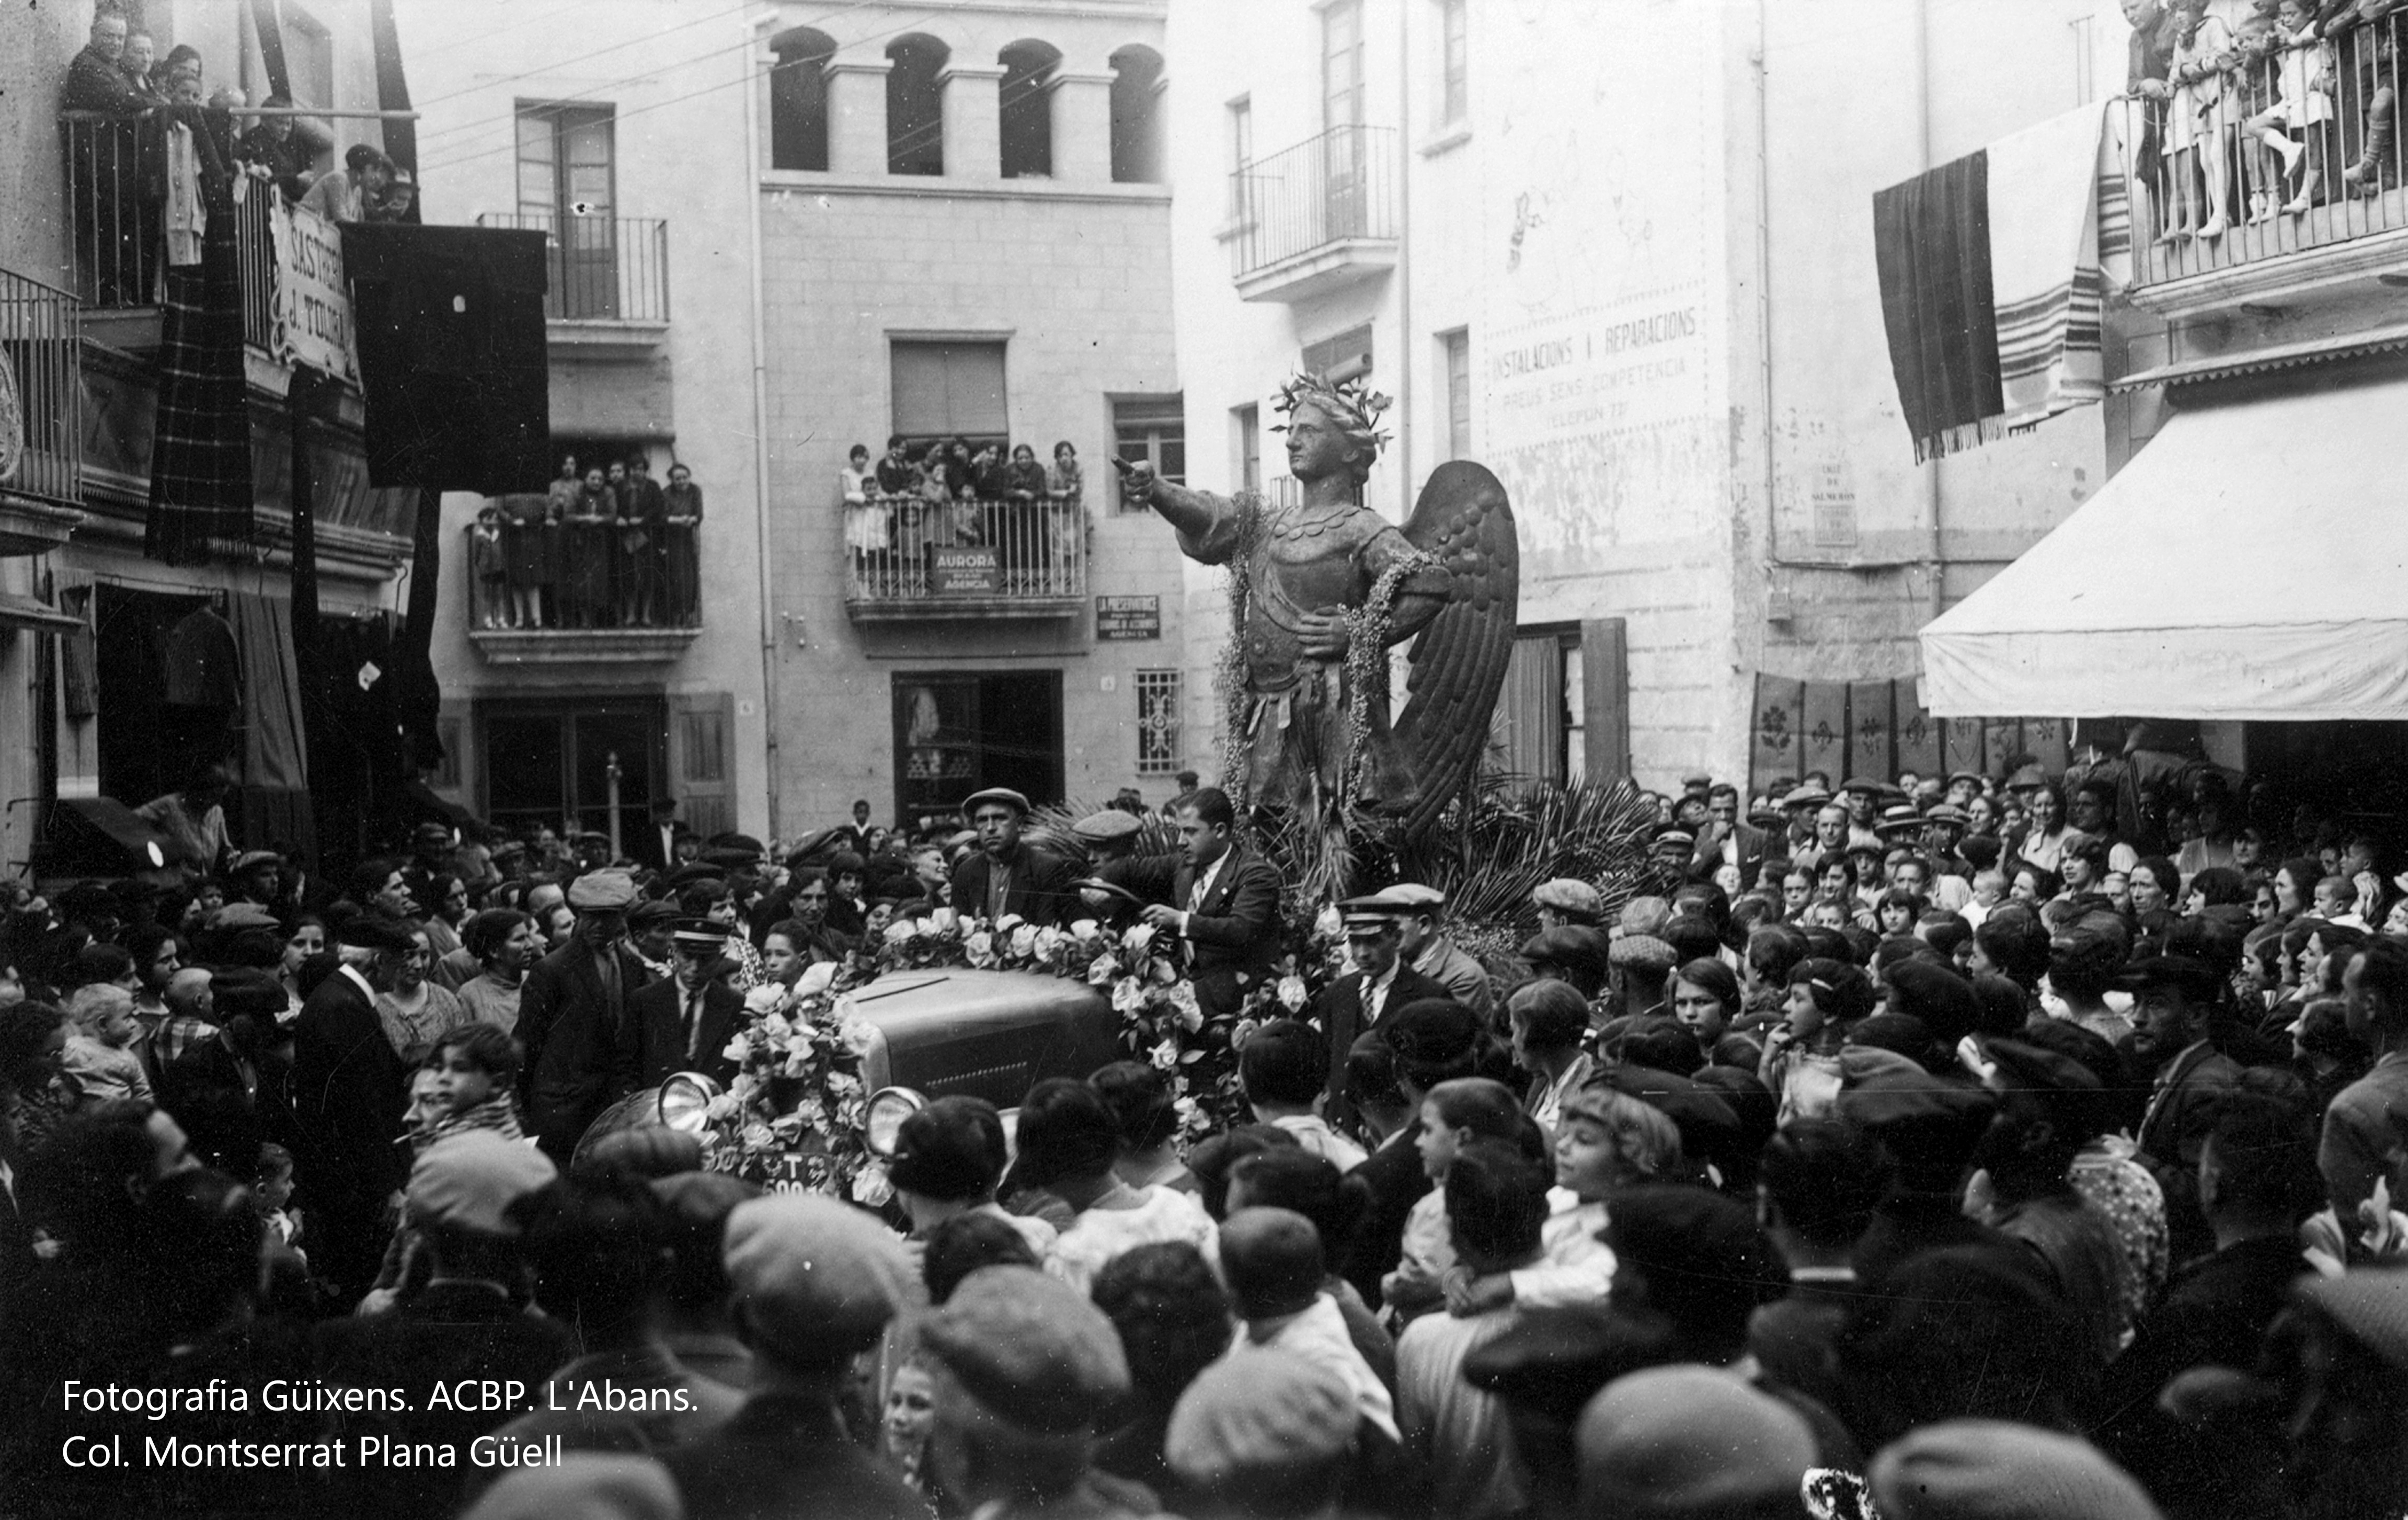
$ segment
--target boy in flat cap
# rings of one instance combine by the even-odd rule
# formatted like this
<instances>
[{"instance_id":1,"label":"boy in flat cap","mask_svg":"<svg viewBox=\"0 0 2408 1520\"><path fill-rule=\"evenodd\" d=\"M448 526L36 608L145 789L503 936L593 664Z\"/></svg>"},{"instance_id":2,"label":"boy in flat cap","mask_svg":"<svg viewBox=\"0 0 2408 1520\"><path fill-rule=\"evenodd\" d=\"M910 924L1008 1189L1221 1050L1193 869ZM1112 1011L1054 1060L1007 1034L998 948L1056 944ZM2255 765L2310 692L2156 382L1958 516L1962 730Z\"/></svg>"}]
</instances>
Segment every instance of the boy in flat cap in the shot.
<instances>
[{"instance_id":1,"label":"boy in flat cap","mask_svg":"<svg viewBox=\"0 0 2408 1520\"><path fill-rule=\"evenodd\" d=\"M615 1083L622 1092L652 1087L677 1071L700 1071L724 1084L733 1080L738 1066L722 1054L743 1019L743 998L722 977L734 964L724 956L726 929L715 921L700 917L677 920L670 938L675 976L641 988L629 998L625 1039L619 1042L620 1069Z\"/></svg>"}]
</instances>

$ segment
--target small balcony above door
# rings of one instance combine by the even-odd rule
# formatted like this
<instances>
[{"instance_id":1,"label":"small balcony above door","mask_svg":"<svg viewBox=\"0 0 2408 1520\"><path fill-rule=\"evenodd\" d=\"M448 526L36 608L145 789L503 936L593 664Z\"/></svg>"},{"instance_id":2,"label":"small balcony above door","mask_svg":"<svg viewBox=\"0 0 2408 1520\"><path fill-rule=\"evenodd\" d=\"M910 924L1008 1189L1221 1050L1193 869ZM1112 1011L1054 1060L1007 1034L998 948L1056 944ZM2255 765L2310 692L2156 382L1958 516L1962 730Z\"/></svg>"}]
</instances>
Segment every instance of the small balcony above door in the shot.
<instances>
[{"instance_id":1,"label":"small balcony above door","mask_svg":"<svg viewBox=\"0 0 2408 1520\"><path fill-rule=\"evenodd\" d=\"M666 220L523 212L480 214L479 226L543 231L548 238L546 313L550 342L555 354L640 357L651 355L666 342L669 321Z\"/></svg>"},{"instance_id":2,"label":"small balcony above door","mask_svg":"<svg viewBox=\"0 0 2408 1520\"><path fill-rule=\"evenodd\" d=\"M1392 127L1335 126L1285 150L1241 165L1231 176L1231 222L1221 236L1231 244L1234 282L1242 300L1301 303L1393 269L1399 256L1395 188L1397 133Z\"/></svg>"}]
</instances>

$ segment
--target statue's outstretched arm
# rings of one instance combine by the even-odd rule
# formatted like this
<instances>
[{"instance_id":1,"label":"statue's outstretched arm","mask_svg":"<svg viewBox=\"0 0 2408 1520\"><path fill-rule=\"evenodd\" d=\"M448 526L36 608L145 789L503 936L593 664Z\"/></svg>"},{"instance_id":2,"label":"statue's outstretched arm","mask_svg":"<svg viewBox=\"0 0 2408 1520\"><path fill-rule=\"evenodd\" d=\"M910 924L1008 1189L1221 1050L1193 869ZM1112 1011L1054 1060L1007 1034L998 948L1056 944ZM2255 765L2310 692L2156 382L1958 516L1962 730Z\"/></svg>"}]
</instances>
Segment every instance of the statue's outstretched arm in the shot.
<instances>
[{"instance_id":1,"label":"statue's outstretched arm","mask_svg":"<svg viewBox=\"0 0 2408 1520\"><path fill-rule=\"evenodd\" d=\"M1191 489L1161 480L1148 462L1129 462L1114 456L1112 462L1120 471L1126 499L1144 502L1179 532L1182 552L1207 564L1224 564L1235 550L1238 515L1230 500L1210 493Z\"/></svg>"}]
</instances>

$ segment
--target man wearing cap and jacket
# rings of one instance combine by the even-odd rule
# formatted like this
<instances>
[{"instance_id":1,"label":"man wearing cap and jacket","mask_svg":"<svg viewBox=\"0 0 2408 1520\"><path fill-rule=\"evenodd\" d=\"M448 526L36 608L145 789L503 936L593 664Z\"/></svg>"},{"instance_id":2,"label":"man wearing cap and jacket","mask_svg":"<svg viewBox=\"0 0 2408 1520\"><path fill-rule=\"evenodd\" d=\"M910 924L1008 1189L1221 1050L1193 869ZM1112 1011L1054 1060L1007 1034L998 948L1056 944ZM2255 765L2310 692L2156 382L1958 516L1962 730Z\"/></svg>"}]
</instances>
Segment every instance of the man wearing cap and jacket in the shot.
<instances>
[{"instance_id":1,"label":"man wearing cap and jacket","mask_svg":"<svg viewBox=\"0 0 2408 1520\"><path fill-rule=\"evenodd\" d=\"M2200 1151L2213 1126L2217 1098L2240 1081L2240 1067L2209 1043L2209 1021L2216 988L2214 971L2201 962L2179 955L2161 955L2135 960L2117 980L2120 986L2134 993L2130 1054L2154 1075L2151 1094L2137 1137L2140 1162L2157 1177L2165 1192L2173 1262L2181 1263L2213 1249L2213 1238L2199 1204L2194 1179Z\"/></svg>"},{"instance_id":2,"label":"man wearing cap and jacket","mask_svg":"<svg viewBox=\"0 0 2408 1520\"><path fill-rule=\"evenodd\" d=\"M1379 1029L1389 1015L1410 1004L1427 999L1455 1002L1447 987L1403 964L1400 918L1408 907L1381 894L1340 903L1350 956L1357 969L1335 979L1315 1000L1312 1011L1327 1040L1331 1058L1326 1117L1340 1117L1347 1055L1358 1035Z\"/></svg>"},{"instance_id":3,"label":"man wearing cap and jacket","mask_svg":"<svg viewBox=\"0 0 2408 1520\"><path fill-rule=\"evenodd\" d=\"M293 1083L302 1149L295 1156L297 1179L323 1232L313 1232L311 1251L316 1267L337 1288L347 1306L374 1283L383 1250L382 1216L388 1198L407 1179L410 1154L397 1142L403 1130L408 1069L385 1035L374 1004L378 994L390 989L398 961L415 948L408 930L377 915L363 913L337 932L338 968L313 990L294 1022Z\"/></svg>"},{"instance_id":4,"label":"man wearing cap and jacket","mask_svg":"<svg viewBox=\"0 0 2408 1520\"><path fill-rule=\"evenodd\" d=\"M627 1038L620 1043L620 1071L615 1084L623 1093L654 1086L675 1072L691 1070L707 1074L724 1085L733 1081L738 1066L722 1054L743 1019L743 997L720 978L734 964L724 957L725 929L712 919L697 918L680 921L672 934L675 977L642 988L628 1000Z\"/></svg>"},{"instance_id":5,"label":"man wearing cap and jacket","mask_svg":"<svg viewBox=\"0 0 2408 1520\"><path fill-rule=\"evenodd\" d=\"M952 879L952 906L962 915L994 920L1010 914L1038 925L1056 925L1069 916L1077 900L1070 866L1056 857L1024 844L1020 833L1032 808L1026 796L1009 788L996 787L979 792L967 799L962 809L974 825L980 847L955 866Z\"/></svg>"},{"instance_id":6,"label":"man wearing cap and jacket","mask_svg":"<svg viewBox=\"0 0 2408 1520\"><path fill-rule=\"evenodd\" d=\"M521 1077L521 1096L528 1120L543 1150L565 1168L587 1126L625 1089L619 1087L630 1001L650 980L642 962L624 941L624 918L636 896L633 880L623 871L589 871L571 883L566 900L578 917L571 940L531 968L522 988L520 1019L515 1030L525 1053Z\"/></svg>"}]
</instances>

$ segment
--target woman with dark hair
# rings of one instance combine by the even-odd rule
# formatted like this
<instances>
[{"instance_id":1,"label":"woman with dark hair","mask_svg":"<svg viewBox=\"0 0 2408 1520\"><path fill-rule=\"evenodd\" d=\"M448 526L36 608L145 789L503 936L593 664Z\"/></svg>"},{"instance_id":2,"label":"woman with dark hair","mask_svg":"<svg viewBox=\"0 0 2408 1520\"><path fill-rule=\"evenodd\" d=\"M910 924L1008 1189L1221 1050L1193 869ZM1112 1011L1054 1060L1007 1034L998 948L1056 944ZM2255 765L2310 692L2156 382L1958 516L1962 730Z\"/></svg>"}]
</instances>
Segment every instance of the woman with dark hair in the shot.
<instances>
[{"instance_id":1,"label":"woman with dark hair","mask_svg":"<svg viewBox=\"0 0 2408 1520\"><path fill-rule=\"evenodd\" d=\"M2132 913L2138 919L2153 912L2179 910L2182 905L2182 877L2171 861L2161 856L2145 856L2137 862L2128 873Z\"/></svg>"},{"instance_id":2,"label":"woman with dark hair","mask_svg":"<svg viewBox=\"0 0 2408 1520\"><path fill-rule=\"evenodd\" d=\"M1875 908L1876 926L1885 939L1913 935L1923 914L1929 908L1929 899L1922 894L1904 887L1892 887L1883 894Z\"/></svg>"},{"instance_id":3,"label":"woman with dark hair","mask_svg":"<svg viewBox=\"0 0 2408 1520\"><path fill-rule=\"evenodd\" d=\"M522 986L526 971L544 954L544 943L532 916L508 908L490 908L468 919L462 935L463 946L476 960L480 970L457 988L457 998L474 1019L510 1033L517 1021Z\"/></svg>"},{"instance_id":4,"label":"woman with dark hair","mask_svg":"<svg viewBox=\"0 0 2408 1520\"><path fill-rule=\"evenodd\" d=\"M2062 879L2053 870L2025 863L2019 865L2011 878L2010 899L2037 910L2040 905L2055 900L2065 890ZM2061 850L2057 858L2062 859Z\"/></svg>"},{"instance_id":5,"label":"woman with dark hair","mask_svg":"<svg viewBox=\"0 0 2408 1520\"><path fill-rule=\"evenodd\" d=\"M2325 873L2319 862L2312 857L2301 856L2285 860L2275 872L2273 880L2277 918L2286 922L2310 911L2315 886Z\"/></svg>"},{"instance_id":6,"label":"woman with dark hair","mask_svg":"<svg viewBox=\"0 0 2408 1520\"><path fill-rule=\"evenodd\" d=\"M1199 1182L1173 1148L1180 1120L1170 1089L1160 1072L1148 1063L1122 1060L1099 1068L1088 1079L1112 1113L1119 1127L1121 1150L1113 1169L1123 1181L1135 1187L1160 1185L1192 1193L1199 1191Z\"/></svg>"},{"instance_id":7,"label":"woman with dark hair","mask_svg":"<svg viewBox=\"0 0 2408 1520\"><path fill-rule=\"evenodd\" d=\"M1232 1333L1232 1307L1211 1269L1197 1250L1182 1243L1168 1242L1136 1247L1108 1264L1096 1278L1092 1298L1114 1326L1126 1356L1132 1386L1131 1407L1122 1426L1105 1437L1095 1459L1098 1469L1146 1485L1167 1497L1178 1491L1163 1453L1169 1421L1182 1395L1197 1376L1229 1350Z\"/></svg>"},{"instance_id":8,"label":"woman with dark hair","mask_svg":"<svg viewBox=\"0 0 2408 1520\"><path fill-rule=\"evenodd\" d=\"M982 1098L957 1095L938 1098L905 1119L897 1131L887 1175L911 1225L911 1239L926 1241L939 1225L963 1214L982 1213L1005 1222L1023 1235L1037 1263L1042 1263L1054 1242L1055 1227L1039 1217L1008 1212L995 1202L1009 1154L1001 1117L994 1105Z\"/></svg>"},{"instance_id":9,"label":"woman with dark hair","mask_svg":"<svg viewBox=\"0 0 2408 1520\"><path fill-rule=\"evenodd\" d=\"M1276 1208L1295 1212L1312 1225L1322 1244L1322 1259L1329 1268L1320 1288L1333 1298L1346 1325L1349 1339L1383 1384L1393 1389L1395 1378L1394 1344L1356 1289L1335 1269L1345 1257L1372 1198L1368 1183L1340 1172L1332 1161L1297 1147L1274 1147L1242 1158L1229 1172L1228 1213L1250 1208Z\"/></svg>"},{"instance_id":10,"label":"woman with dark hair","mask_svg":"<svg viewBox=\"0 0 2408 1520\"><path fill-rule=\"evenodd\" d=\"M67 1016L53 1005L22 1001L0 1010L0 1158L22 1169L26 1156L79 1105L80 1095L64 1067L69 1026Z\"/></svg>"},{"instance_id":11,"label":"woman with dark hair","mask_svg":"<svg viewBox=\"0 0 2408 1520\"><path fill-rule=\"evenodd\" d=\"M1553 1133L1562 1098L1587 1080L1593 1064L1580 1047L1590 1027L1589 1007L1577 989L1563 982L1548 980L1527 983L1513 993L1506 1003L1514 1058L1532 1078L1524 1100L1526 1112Z\"/></svg>"},{"instance_id":12,"label":"woman with dark hair","mask_svg":"<svg viewBox=\"0 0 2408 1520\"><path fill-rule=\"evenodd\" d=\"M1120 1153L1120 1127L1096 1088L1074 1079L1053 1078L1035 1083L1022 1102L1015 1137L1019 1154L1013 1178L1022 1184L1049 1192L1069 1208L1073 1219L1054 1243L1054 1273L1084 1295L1104 1265L1130 1248L1157 1240L1185 1240L1203 1251L1215 1231L1212 1220L1193 1196L1165 1186L1129 1187L1113 1170Z\"/></svg>"},{"instance_id":13,"label":"woman with dark hair","mask_svg":"<svg viewBox=\"0 0 2408 1520\"><path fill-rule=\"evenodd\" d=\"M2202 870L2188 881L2181 910L2186 915L2196 915L2211 907L2245 905L2249 895L2243 873L2230 867L2211 867Z\"/></svg>"},{"instance_id":14,"label":"woman with dark hair","mask_svg":"<svg viewBox=\"0 0 2408 1520\"><path fill-rule=\"evenodd\" d=\"M2044 780L2032 790L2028 803L2030 824L2015 847L2015 853L2027 864L2054 873L2058 870L2068 830L2063 792L2057 782Z\"/></svg>"}]
</instances>

